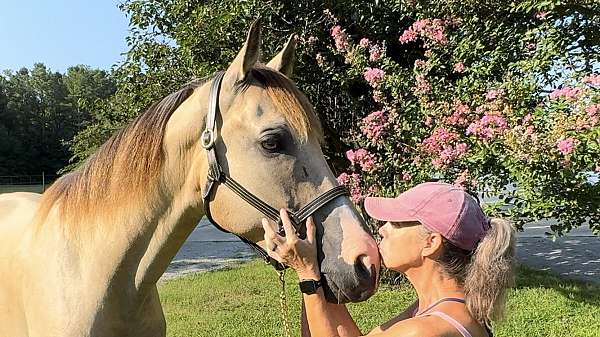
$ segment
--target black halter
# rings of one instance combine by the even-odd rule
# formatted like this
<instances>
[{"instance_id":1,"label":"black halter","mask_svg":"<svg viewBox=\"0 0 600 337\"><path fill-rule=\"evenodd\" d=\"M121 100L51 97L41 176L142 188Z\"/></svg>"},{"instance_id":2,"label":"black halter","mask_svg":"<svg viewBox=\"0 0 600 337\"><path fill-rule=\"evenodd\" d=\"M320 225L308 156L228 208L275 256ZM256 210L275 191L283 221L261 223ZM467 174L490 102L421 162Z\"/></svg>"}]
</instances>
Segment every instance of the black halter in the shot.
<instances>
[{"instance_id":1,"label":"black halter","mask_svg":"<svg viewBox=\"0 0 600 337\"><path fill-rule=\"evenodd\" d=\"M209 166L208 171L207 183L203 192L203 201L206 215L209 221L217 228L227 233L231 233L220 226L213 220L210 211L210 201L212 192L220 182L222 183L248 203L270 219L278 223L280 235L284 233L282 224L278 210L272 207L250 192L245 188L224 172L218 162L215 150L215 144L217 136L216 117L219 110L219 92L224 73L220 71L215 76L210 89L209 99L208 114L206 120L206 127L201 136L201 143L207 153ZM299 210L289 212L293 225L297 231L313 213L336 198L349 195L347 189L343 186L336 186L317 197ZM266 251L255 243L239 235L232 233L256 250L265 260L279 270L285 269L285 266L270 258Z\"/></svg>"}]
</instances>

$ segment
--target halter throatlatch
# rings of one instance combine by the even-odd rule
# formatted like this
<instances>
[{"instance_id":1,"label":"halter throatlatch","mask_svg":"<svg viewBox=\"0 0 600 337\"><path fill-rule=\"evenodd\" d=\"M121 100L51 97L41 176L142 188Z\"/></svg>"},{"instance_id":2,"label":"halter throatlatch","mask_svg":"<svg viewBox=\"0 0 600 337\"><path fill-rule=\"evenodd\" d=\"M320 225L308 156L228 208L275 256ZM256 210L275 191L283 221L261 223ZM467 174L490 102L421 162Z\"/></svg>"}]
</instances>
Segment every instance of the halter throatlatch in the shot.
<instances>
[{"instance_id":1,"label":"halter throatlatch","mask_svg":"<svg viewBox=\"0 0 600 337\"><path fill-rule=\"evenodd\" d=\"M201 135L200 141L208 156L208 171L207 182L203 192L203 202L207 218L214 226L224 232L233 234L256 250L264 259L278 270L286 269L285 266L271 258L265 250L252 241L226 230L216 223L210 214L210 201L213 190L221 183L227 187L245 201L271 220L279 224L279 234L285 234L278 210L263 201L245 188L224 172L218 162L215 147L217 136L216 116L219 112L219 92L225 71L220 71L215 76L210 88L208 112L205 129ZM297 232L308 218L316 211L338 197L350 195L345 187L340 185L332 188L317 197L300 209L289 213L294 228Z\"/></svg>"}]
</instances>

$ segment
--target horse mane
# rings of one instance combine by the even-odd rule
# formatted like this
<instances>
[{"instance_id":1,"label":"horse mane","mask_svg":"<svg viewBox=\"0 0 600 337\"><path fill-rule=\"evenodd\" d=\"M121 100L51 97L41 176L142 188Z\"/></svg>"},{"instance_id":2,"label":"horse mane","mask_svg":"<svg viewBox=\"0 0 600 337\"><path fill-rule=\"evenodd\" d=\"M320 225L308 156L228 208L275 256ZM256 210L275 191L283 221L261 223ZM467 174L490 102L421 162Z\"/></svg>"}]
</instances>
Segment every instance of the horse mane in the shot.
<instances>
[{"instance_id":1,"label":"horse mane","mask_svg":"<svg viewBox=\"0 0 600 337\"><path fill-rule=\"evenodd\" d=\"M210 76L202 79L191 81L182 88L153 104L126 127L116 132L92 155L77 169L59 178L42 196L36 217L36 223L42 224L56 203L60 202L58 210L61 223L74 225L92 217L113 215L115 209L135 209L144 205L148 206L147 199L160 192L160 176L165 158L163 147L163 140L168 120L181 103L191 96L195 89L214 77ZM306 97L288 78L276 71L264 66L259 65L251 70L251 75L243 82L236 84L236 95L242 92L251 85L258 84L262 86L291 126L301 139L307 139L309 134L315 134L320 142L322 138L321 126L312 106Z\"/></svg>"}]
</instances>

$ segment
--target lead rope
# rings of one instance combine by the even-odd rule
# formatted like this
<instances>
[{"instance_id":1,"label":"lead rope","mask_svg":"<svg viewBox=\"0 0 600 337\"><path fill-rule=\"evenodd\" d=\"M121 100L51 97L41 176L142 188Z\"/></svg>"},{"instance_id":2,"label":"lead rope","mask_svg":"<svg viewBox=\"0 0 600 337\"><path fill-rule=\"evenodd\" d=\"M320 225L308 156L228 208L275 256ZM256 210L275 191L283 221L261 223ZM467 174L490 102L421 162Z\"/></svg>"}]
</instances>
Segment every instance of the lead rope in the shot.
<instances>
[{"instance_id":1,"label":"lead rope","mask_svg":"<svg viewBox=\"0 0 600 337\"><path fill-rule=\"evenodd\" d=\"M290 337L290 330L288 318L288 308L286 299L285 282L285 269L278 271L280 284L281 284L280 305L282 319L284 331L284 337Z\"/></svg>"}]
</instances>

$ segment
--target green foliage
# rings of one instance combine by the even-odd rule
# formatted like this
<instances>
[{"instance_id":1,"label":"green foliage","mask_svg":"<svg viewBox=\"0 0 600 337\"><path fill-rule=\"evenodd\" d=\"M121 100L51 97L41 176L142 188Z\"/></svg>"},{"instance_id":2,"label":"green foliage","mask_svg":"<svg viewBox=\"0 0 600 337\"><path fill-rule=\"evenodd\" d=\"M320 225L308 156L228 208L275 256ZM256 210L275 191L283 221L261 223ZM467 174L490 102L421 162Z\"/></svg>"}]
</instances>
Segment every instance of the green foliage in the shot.
<instances>
[{"instance_id":1,"label":"green foliage","mask_svg":"<svg viewBox=\"0 0 600 337\"><path fill-rule=\"evenodd\" d=\"M113 94L115 86L105 71L91 69L85 66L77 66L69 68L66 74L51 71L42 64L35 64L31 71L25 68L15 72L5 71L0 77L0 148L0 175L40 174L44 172L54 174L68 163L70 155L69 150L65 143L73 138L90 118L90 108L97 100L106 98Z\"/></svg>"},{"instance_id":2,"label":"green foliage","mask_svg":"<svg viewBox=\"0 0 600 337\"><path fill-rule=\"evenodd\" d=\"M277 275L273 269L259 260L230 270L203 273L164 282L158 285L167 323L167 335L172 337L187 336L279 336L283 334L279 302L280 288ZM507 315L506 320L493 324L494 336L529 337L540 336L566 336L589 337L596 336L600 328L597 318L600 313L600 288L596 285L586 284L557 277L549 273L520 268L516 286L509 294ZM365 333L397 315L416 300L416 293L408 283L396 286L382 285L374 296L365 302L348 305L349 309L361 330ZM291 271L286 276L286 292L292 335L299 336L300 296L297 286L297 276Z\"/></svg>"},{"instance_id":3,"label":"green foliage","mask_svg":"<svg viewBox=\"0 0 600 337\"><path fill-rule=\"evenodd\" d=\"M552 232L559 235L580 224L587 223L596 231L600 229L600 186L587 180L587 175L599 167L598 123L585 111L598 102L598 85L581 81L584 77L599 71L600 3L580 1L424 1L406 0L384 1L248 1L128 0L120 6L130 19L127 59L113 71L118 83L117 94L99 105L95 119L72 143L77 162L82 161L116 129L144 110L152 102L175 90L192 77L203 77L226 67L241 46L250 23L259 15L263 18L264 33L263 54L267 61L291 33L298 40L297 63L294 78L313 103L324 125L326 144L324 152L340 180L350 186L357 202L368 194L394 195L422 181L440 179L461 184L470 189L477 190L486 198L499 196L499 201L486 205L489 214L511 217L519 224L544 218L558 218ZM563 96L550 99L548 94L555 88L579 87L576 99Z\"/></svg>"}]
</instances>

